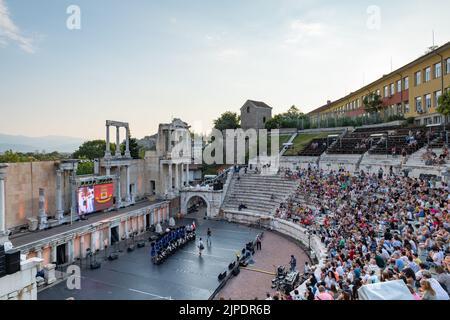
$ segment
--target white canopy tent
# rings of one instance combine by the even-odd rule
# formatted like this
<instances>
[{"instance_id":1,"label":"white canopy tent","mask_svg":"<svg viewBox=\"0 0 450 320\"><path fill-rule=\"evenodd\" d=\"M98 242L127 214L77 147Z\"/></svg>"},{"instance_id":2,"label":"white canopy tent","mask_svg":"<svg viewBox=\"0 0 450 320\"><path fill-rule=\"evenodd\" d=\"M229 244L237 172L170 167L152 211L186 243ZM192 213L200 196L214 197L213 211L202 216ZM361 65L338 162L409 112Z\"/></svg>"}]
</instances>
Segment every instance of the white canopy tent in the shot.
<instances>
[{"instance_id":1,"label":"white canopy tent","mask_svg":"<svg viewBox=\"0 0 450 320\"><path fill-rule=\"evenodd\" d=\"M360 300L414 300L414 299L408 288L405 283L401 280L393 280L395 281L382 282L371 284L364 285L358 289L358 295Z\"/></svg>"}]
</instances>

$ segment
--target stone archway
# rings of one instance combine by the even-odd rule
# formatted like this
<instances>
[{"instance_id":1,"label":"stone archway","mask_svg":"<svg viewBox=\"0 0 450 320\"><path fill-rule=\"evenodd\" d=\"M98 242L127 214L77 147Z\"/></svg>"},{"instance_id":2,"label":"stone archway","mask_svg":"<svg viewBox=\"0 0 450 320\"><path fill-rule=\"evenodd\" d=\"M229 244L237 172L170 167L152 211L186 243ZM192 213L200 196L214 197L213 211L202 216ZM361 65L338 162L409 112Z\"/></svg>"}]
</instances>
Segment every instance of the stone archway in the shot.
<instances>
[{"instance_id":1,"label":"stone archway","mask_svg":"<svg viewBox=\"0 0 450 320\"><path fill-rule=\"evenodd\" d=\"M206 204L207 208L207 213L206 211L208 217L214 217L218 215L219 211L222 201L222 191L217 191L209 190L205 191L201 190L184 190L180 192L180 211L182 215L186 215L188 207L189 202L192 198L197 197L203 199Z\"/></svg>"},{"instance_id":2,"label":"stone archway","mask_svg":"<svg viewBox=\"0 0 450 320\"><path fill-rule=\"evenodd\" d=\"M202 195L197 195L193 194L186 198L185 203L186 210L184 213L182 209L182 214L187 214L187 211L189 207L189 205L192 199L198 198L203 200L203 201L206 206L206 215L209 216L210 216L210 204L208 200ZM182 208L184 207L182 204Z\"/></svg>"}]
</instances>

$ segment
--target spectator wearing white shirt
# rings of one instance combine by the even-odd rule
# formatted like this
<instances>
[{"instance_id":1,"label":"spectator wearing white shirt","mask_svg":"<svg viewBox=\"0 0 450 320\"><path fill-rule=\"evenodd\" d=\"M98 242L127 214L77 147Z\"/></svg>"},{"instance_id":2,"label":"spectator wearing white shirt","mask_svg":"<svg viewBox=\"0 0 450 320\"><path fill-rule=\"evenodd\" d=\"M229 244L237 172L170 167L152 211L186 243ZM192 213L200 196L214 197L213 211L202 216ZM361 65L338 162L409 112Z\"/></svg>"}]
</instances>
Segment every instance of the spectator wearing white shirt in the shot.
<instances>
[{"instance_id":1,"label":"spectator wearing white shirt","mask_svg":"<svg viewBox=\"0 0 450 320\"><path fill-rule=\"evenodd\" d=\"M423 271L423 279L425 279L429 281L432 288L435 291L436 295L436 300L449 300L449 296L447 292L443 288L436 279L432 278L431 273L428 271Z\"/></svg>"}]
</instances>

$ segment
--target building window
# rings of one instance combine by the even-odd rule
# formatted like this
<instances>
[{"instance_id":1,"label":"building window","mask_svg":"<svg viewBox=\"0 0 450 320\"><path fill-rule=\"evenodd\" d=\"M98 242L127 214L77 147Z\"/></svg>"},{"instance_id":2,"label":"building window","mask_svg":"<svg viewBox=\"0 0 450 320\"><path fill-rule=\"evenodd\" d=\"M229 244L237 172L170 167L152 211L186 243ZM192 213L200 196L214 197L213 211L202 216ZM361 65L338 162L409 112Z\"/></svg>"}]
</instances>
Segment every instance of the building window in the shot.
<instances>
[{"instance_id":1,"label":"building window","mask_svg":"<svg viewBox=\"0 0 450 320\"><path fill-rule=\"evenodd\" d=\"M415 100L415 104L416 110L418 113L422 113L423 112L422 105L422 97L416 97Z\"/></svg>"},{"instance_id":2,"label":"building window","mask_svg":"<svg viewBox=\"0 0 450 320\"><path fill-rule=\"evenodd\" d=\"M393 82L391 85L390 83L390 94L392 97L395 93L395 86Z\"/></svg>"},{"instance_id":3,"label":"building window","mask_svg":"<svg viewBox=\"0 0 450 320\"><path fill-rule=\"evenodd\" d=\"M247 107L247 113L250 113L250 107Z\"/></svg>"},{"instance_id":4,"label":"building window","mask_svg":"<svg viewBox=\"0 0 450 320\"><path fill-rule=\"evenodd\" d=\"M376 95L380 96L380 91L378 88L376 91Z\"/></svg>"},{"instance_id":5,"label":"building window","mask_svg":"<svg viewBox=\"0 0 450 320\"><path fill-rule=\"evenodd\" d=\"M446 73L449 74L450 74L450 58L447 58L446 61Z\"/></svg>"},{"instance_id":6,"label":"building window","mask_svg":"<svg viewBox=\"0 0 450 320\"><path fill-rule=\"evenodd\" d=\"M424 78L424 82L429 82L431 79L431 67L427 67L425 70Z\"/></svg>"},{"instance_id":7,"label":"building window","mask_svg":"<svg viewBox=\"0 0 450 320\"><path fill-rule=\"evenodd\" d=\"M405 77L404 80L404 89L407 90L409 89L409 77Z\"/></svg>"},{"instance_id":8,"label":"building window","mask_svg":"<svg viewBox=\"0 0 450 320\"><path fill-rule=\"evenodd\" d=\"M442 73L441 70L441 64L440 62L434 65L434 77L437 78L441 77Z\"/></svg>"},{"instance_id":9,"label":"building window","mask_svg":"<svg viewBox=\"0 0 450 320\"><path fill-rule=\"evenodd\" d=\"M415 73L415 85L417 86L421 84L421 71L419 71Z\"/></svg>"},{"instance_id":10,"label":"building window","mask_svg":"<svg viewBox=\"0 0 450 320\"><path fill-rule=\"evenodd\" d=\"M410 112L409 102L408 104L407 102L404 106L404 113L406 114Z\"/></svg>"},{"instance_id":11,"label":"building window","mask_svg":"<svg viewBox=\"0 0 450 320\"><path fill-rule=\"evenodd\" d=\"M434 119L434 123L437 124L441 124L442 122L442 117L440 116L435 116Z\"/></svg>"},{"instance_id":12,"label":"building window","mask_svg":"<svg viewBox=\"0 0 450 320\"><path fill-rule=\"evenodd\" d=\"M435 92L434 95L435 104L434 104L437 109L438 105L439 98L442 94L442 92L443 91L439 90Z\"/></svg>"},{"instance_id":13,"label":"building window","mask_svg":"<svg viewBox=\"0 0 450 320\"><path fill-rule=\"evenodd\" d=\"M426 94L425 97L425 105L427 112L431 107L432 105L431 94Z\"/></svg>"},{"instance_id":14,"label":"building window","mask_svg":"<svg viewBox=\"0 0 450 320\"><path fill-rule=\"evenodd\" d=\"M388 97L389 96L388 93L388 86L385 86L384 89L384 97Z\"/></svg>"},{"instance_id":15,"label":"building window","mask_svg":"<svg viewBox=\"0 0 450 320\"><path fill-rule=\"evenodd\" d=\"M266 123L266 117L263 117L263 123Z\"/></svg>"},{"instance_id":16,"label":"building window","mask_svg":"<svg viewBox=\"0 0 450 320\"><path fill-rule=\"evenodd\" d=\"M397 83L397 91L398 93L402 91L402 85L401 80L398 80Z\"/></svg>"}]
</instances>

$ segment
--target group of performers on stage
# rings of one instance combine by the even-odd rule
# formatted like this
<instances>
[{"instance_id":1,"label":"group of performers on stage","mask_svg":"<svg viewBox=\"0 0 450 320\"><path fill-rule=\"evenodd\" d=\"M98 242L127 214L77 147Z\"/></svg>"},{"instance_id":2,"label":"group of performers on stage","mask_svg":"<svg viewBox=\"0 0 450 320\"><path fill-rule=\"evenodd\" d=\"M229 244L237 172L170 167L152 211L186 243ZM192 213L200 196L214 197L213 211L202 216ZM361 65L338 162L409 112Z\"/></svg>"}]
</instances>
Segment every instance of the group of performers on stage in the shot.
<instances>
[{"instance_id":1,"label":"group of performers on stage","mask_svg":"<svg viewBox=\"0 0 450 320\"><path fill-rule=\"evenodd\" d=\"M161 235L159 239L151 243L151 259L154 264L161 264L168 257L172 254L178 249L181 248L190 241L195 240L196 236L195 231L196 227L194 223L191 225L183 226L175 228L167 229L165 234Z\"/></svg>"}]
</instances>

